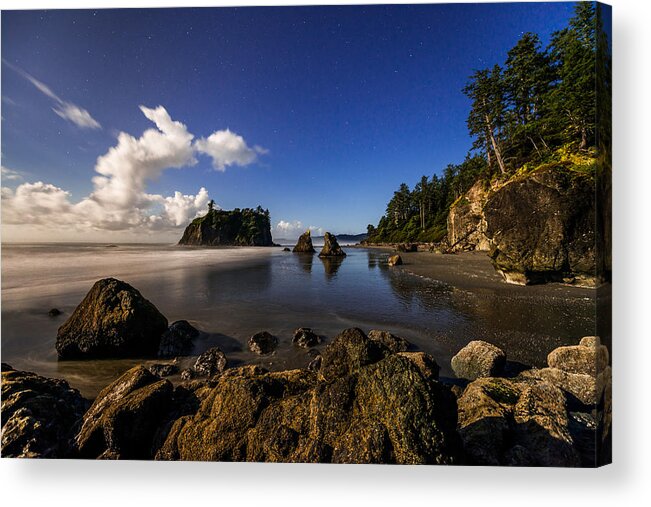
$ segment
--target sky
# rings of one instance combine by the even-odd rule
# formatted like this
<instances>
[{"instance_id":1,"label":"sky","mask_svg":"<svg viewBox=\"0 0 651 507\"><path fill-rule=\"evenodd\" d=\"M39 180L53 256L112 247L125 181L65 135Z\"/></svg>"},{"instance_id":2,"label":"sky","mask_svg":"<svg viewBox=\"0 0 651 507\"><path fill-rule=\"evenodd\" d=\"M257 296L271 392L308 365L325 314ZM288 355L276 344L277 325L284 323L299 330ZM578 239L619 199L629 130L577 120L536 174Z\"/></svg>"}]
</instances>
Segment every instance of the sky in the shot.
<instances>
[{"instance_id":1,"label":"sky","mask_svg":"<svg viewBox=\"0 0 651 507\"><path fill-rule=\"evenodd\" d=\"M502 63L523 32L536 32L546 46L552 33L566 26L575 4L563 3L513 3L306 7L2 11L1 87L2 241L84 241L175 242L191 219L205 212L210 198L225 209L261 206L270 210L273 238L294 238L306 229L337 234L365 233L367 223L377 224L394 192L403 181L412 186L424 175L441 174L446 165L463 161L472 144L465 122L471 104L461 91L473 71Z\"/></svg>"}]
</instances>

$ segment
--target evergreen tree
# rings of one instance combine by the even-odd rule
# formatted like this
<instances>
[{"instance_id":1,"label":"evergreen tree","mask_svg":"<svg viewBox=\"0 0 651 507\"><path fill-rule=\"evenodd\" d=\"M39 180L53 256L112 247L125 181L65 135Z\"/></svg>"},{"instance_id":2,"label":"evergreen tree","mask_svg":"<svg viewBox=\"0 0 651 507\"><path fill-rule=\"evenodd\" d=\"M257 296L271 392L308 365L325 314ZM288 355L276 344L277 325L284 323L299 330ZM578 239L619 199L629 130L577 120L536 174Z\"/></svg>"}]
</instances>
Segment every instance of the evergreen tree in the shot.
<instances>
[{"instance_id":1,"label":"evergreen tree","mask_svg":"<svg viewBox=\"0 0 651 507\"><path fill-rule=\"evenodd\" d=\"M486 155L490 166L492 165L493 155L501 173L506 175L507 169L503 157L502 132L505 122L507 111L501 68L496 64L492 70L482 70L475 72L470 81L462 91L473 101L467 121L469 131L476 139L474 147L482 150Z\"/></svg>"},{"instance_id":2,"label":"evergreen tree","mask_svg":"<svg viewBox=\"0 0 651 507\"><path fill-rule=\"evenodd\" d=\"M553 114L565 133L571 140L579 143L579 149L584 150L594 144L597 111L596 86L597 23L595 3L590 2L578 2L575 8L575 13L567 28L555 33L550 46L550 52L557 75L558 82L551 95Z\"/></svg>"}]
</instances>

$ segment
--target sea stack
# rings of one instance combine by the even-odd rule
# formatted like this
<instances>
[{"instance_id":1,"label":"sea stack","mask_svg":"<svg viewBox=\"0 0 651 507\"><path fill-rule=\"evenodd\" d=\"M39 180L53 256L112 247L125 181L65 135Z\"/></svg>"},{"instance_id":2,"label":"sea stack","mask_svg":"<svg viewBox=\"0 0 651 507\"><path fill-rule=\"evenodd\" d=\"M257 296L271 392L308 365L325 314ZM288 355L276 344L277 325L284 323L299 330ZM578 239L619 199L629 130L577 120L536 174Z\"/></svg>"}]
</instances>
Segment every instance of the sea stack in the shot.
<instances>
[{"instance_id":1,"label":"sea stack","mask_svg":"<svg viewBox=\"0 0 651 507\"><path fill-rule=\"evenodd\" d=\"M187 226L178 245L203 246L273 246L270 223L269 212L259 206L255 209L246 208L241 210L237 208L231 211L216 209L213 201L210 202L208 212L203 216L195 219Z\"/></svg>"},{"instance_id":2,"label":"sea stack","mask_svg":"<svg viewBox=\"0 0 651 507\"><path fill-rule=\"evenodd\" d=\"M336 237L328 232L326 232L324 238L324 245L320 253L319 252L319 257L343 257L347 255L341 248L337 241Z\"/></svg>"},{"instance_id":3,"label":"sea stack","mask_svg":"<svg viewBox=\"0 0 651 507\"><path fill-rule=\"evenodd\" d=\"M312 253L310 254L316 253L312 243L310 230L309 229L299 237L297 242L293 250L294 253Z\"/></svg>"}]
</instances>

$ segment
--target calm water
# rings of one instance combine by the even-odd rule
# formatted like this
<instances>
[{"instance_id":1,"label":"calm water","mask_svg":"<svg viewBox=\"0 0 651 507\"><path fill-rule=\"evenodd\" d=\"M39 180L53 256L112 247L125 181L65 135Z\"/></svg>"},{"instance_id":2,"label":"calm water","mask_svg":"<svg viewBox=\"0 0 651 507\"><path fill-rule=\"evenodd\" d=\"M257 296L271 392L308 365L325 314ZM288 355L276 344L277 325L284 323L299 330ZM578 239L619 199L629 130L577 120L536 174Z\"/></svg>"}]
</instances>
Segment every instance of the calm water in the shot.
<instances>
[{"instance_id":1,"label":"calm water","mask_svg":"<svg viewBox=\"0 0 651 507\"><path fill-rule=\"evenodd\" d=\"M471 339L486 339L504 348L510 358L532 364L543 364L547 353L560 344L576 342L580 336L593 333L594 300L589 291L569 288L560 292L530 294L522 287L469 290L423 278L386 266L387 252L351 248L342 262L283 252L277 248L194 249L163 245L122 245L110 248L104 245L2 245L2 360L17 368L31 370L47 376L62 377L90 397L125 370L143 360L57 361L54 345L57 330L97 279L113 275L133 285L171 321L185 319L204 332L196 344L195 354L217 344L225 351L231 364L256 363L272 369L303 367L311 360L307 352L291 345L292 330L305 325L330 339L345 327L357 326L367 331L374 328L391 330L438 358L444 375L450 375L449 358ZM276 354L261 358L246 351L246 342L253 333L265 329L279 337L280 345ZM55 306L64 312L60 317L50 318L46 312Z\"/></svg>"}]
</instances>

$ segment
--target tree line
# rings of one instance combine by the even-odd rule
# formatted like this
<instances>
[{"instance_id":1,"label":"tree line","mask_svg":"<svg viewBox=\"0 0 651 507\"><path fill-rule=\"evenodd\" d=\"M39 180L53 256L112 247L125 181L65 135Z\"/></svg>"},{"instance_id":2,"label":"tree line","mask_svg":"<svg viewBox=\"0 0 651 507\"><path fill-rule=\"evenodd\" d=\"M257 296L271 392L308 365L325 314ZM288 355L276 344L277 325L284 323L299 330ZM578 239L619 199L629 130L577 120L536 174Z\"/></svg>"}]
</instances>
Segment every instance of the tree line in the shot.
<instances>
[{"instance_id":1,"label":"tree line","mask_svg":"<svg viewBox=\"0 0 651 507\"><path fill-rule=\"evenodd\" d=\"M508 179L522 166L559 161L569 153L592 159L600 152L610 153L611 133L610 121L611 63L607 37L603 27L601 6L592 2L578 2L567 27L554 33L548 46L544 49L537 33L525 33L508 52L505 64L475 71L462 91L472 101L466 125L473 140L472 149L461 164L447 166L441 175L425 176L411 189L404 182L394 194L377 226L368 225L369 242L440 241L446 235L446 219L451 204L462 196L477 180Z\"/></svg>"}]
</instances>

